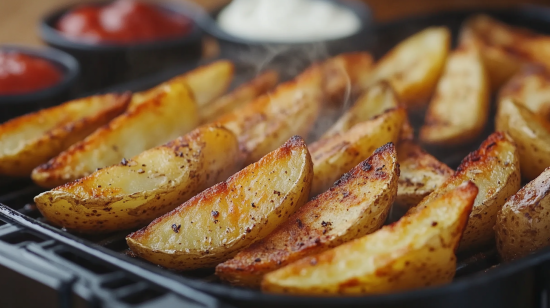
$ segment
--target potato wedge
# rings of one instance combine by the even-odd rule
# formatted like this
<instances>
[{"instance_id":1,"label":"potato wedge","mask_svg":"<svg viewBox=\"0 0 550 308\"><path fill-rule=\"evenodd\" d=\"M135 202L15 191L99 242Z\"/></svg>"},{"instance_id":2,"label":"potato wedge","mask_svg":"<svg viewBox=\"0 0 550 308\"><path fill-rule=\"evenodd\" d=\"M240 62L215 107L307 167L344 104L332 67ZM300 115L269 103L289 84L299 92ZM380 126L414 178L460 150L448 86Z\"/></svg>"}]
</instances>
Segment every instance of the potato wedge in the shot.
<instances>
[{"instance_id":1,"label":"potato wedge","mask_svg":"<svg viewBox=\"0 0 550 308\"><path fill-rule=\"evenodd\" d=\"M509 41L514 41L512 29L507 25L501 23L486 15L479 14L470 18L464 23L460 32L459 44L469 46L475 45L479 49L488 77L490 85L492 91L496 91L511 77L518 71L525 60L513 53L508 53Z\"/></svg>"},{"instance_id":2,"label":"potato wedge","mask_svg":"<svg viewBox=\"0 0 550 308\"><path fill-rule=\"evenodd\" d=\"M444 27L430 27L414 35L403 41L392 49L381 59L376 64L371 73L362 80L363 90L382 80L388 80L402 101L410 107L415 108L424 107L435 88L438 80L443 70L446 58L449 52L451 35L448 29Z\"/></svg>"},{"instance_id":3,"label":"potato wedge","mask_svg":"<svg viewBox=\"0 0 550 308\"><path fill-rule=\"evenodd\" d=\"M160 93L170 90L172 84L178 84L182 83L188 86L192 93L198 108L201 109L224 94L229 87L233 79L234 71L234 64L227 60L220 60L207 65L202 66L178 76L175 77L168 81L148 90L136 93L133 95L130 107L132 109L145 102L155 97Z\"/></svg>"},{"instance_id":4,"label":"potato wedge","mask_svg":"<svg viewBox=\"0 0 550 308\"><path fill-rule=\"evenodd\" d=\"M128 245L137 255L153 263L169 268L183 270L208 267L212 267L232 257L239 251L266 236L292 215L308 199L312 176L312 162L304 141L296 135L278 149L268 154L258 162L250 165L227 180L204 191L177 208L152 222L149 226L131 234L127 238Z\"/></svg>"},{"instance_id":5,"label":"potato wedge","mask_svg":"<svg viewBox=\"0 0 550 308\"><path fill-rule=\"evenodd\" d=\"M345 112L330 128L321 138L328 138L340 133L343 133L349 130L355 125L368 120L383 113L384 112L389 109L395 108L399 106L399 101L394 91L388 82L382 81L367 89L357 100L352 107Z\"/></svg>"},{"instance_id":6,"label":"potato wedge","mask_svg":"<svg viewBox=\"0 0 550 308\"><path fill-rule=\"evenodd\" d=\"M229 260L216 267L216 274L222 279L241 286L258 287L264 275L304 257L322 252L346 242L373 232L379 229L385 221L396 194L399 175L399 167L394 145L389 143L375 151L372 156L355 167L347 173L329 190L303 206L283 224L265 238L255 243Z\"/></svg>"},{"instance_id":7,"label":"potato wedge","mask_svg":"<svg viewBox=\"0 0 550 308\"><path fill-rule=\"evenodd\" d=\"M405 211L412 207L417 205L428 195L445 182L448 178L454 174L453 170L443 163L439 161L434 157L426 152L413 141L401 141L397 147L398 160L400 167L400 175L398 183L398 191L394 205Z\"/></svg>"},{"instance_id":8,"label":"potato wedge","mask_svg":"<svg viewBox=\"0 0 550 308\"><path fill-rule=\"evenodd\" d=\"M305 295L319 295L323 296L345 294L355 295L388 293L444 284L450 282L454 276L456 263L455 251L478 191L474 183L468 182L453 189L431 201L423 210L410 216L406 216L397 222L368 235L312 257L307 257L266 275L262 283L262 290L271 293L289 293Z\"/></svg>"},{"instance_id":9,"label":"potato wedge","mask_svg":"<svg viewBox=\"0 0 550 308\"><path fill-rule=\"evenodd\" d=\"M323 88L329 101L342 104L346 101L348 97L352 97L358 94L362 91L360 82L369 75L373 65L373 58L368 52L351 52L349 53L344 53L328 59L322 63L325 79Z\"/></svg>"},{"instance_id":10,"label":"potato wedge","mask_svg":"<svg viewBox=\"0 0 550 308\"><path fill-rule=\"evenodd\" d=\"M493 90L496 90L518 71L523 63L532 62L538 62L550 69L550 36L537 34L529 30L510 26L492 18L486 15L476 15L468 20L464 26L464 32L472 32L466 34L466 40L475 37L482 46L481 54L484 58L484 62L490 78Z\"/></svg>"},{"instance_id":11,"label":"potato wedge","mask_svg":"<svg viewBox=\"0 0 550 308\"><path fill-rule=\"evenodd\" d=\"M535 179L522 188L506 202L497 216L497 222L495 226L496 242L499 253L503 260L509 261L521 258L550 245L550 168L547 168Z\"/></svg>"},{"instance_id":12,"label":"potato wedge","mask_svg":"<svg viewBox=\"0 0 550 308\"><path fill-rule=\"evenodd\" d=\"M247 155L245 165L258 161L264 155L277 148L293 135L307 136L318 116L323 97L322 83L323 77L321 66L314 65L292 80L280 85L273 91L258 98L251 103L220 118L215 122L230 130L238 136L242 149Z\"/></svg>"},{"instance_id":13,"label":"potato wedge","mask_svg":"<svg viewBox=\"0 0 550 308\"><path fill-rule=\"evenodd\" d=\"M146 150L165 143L192 130L198 123L196 105L188 88L183 84L170 84L170 89L165 92L116 118L107 125L99 129L82 141L75 144L68 149L44 164L33 170L32 179L39 185L45 187L55 187L91 174L97 169L116 164L124 158L130 158Z\"/></svg>"},{"instance_id":14,"label":"potato wedge","mask_svg":"<svg viewBox=\"0 0 550 308\"><path fill-rule=\"evenodd\" d=\"M420 131L420 140L426 144L444 146L454 146L474 141L484 129L489 115L490 101L490 91L489 80L484 67L483 61L476 46L461 46L452 52L447 59L444 71L429 105L425 118L425 122Z\"/></svg>"},{"instance_id":15,"label":"potato wedge","mask_svg":"<svg viewBox=\"0 0 550 308\"><path fill-rule=\"evenodd\" d=\"M520 71L520 72L513 76L501 89L499 93L499 100L507 99L511 99L518 103L522 104L532 112L545 119L550 121L550 72L540 65L525 65Z\"/></svg>"},{"instance_id":16,"label":"potato wedge","mask_svg":"<svg viewBox=\"0 0 550 308\"><path fill-rule=\"evenodd\" d=\"M535 178L546 168L550 165L550 123L539 117L531 112L525 107L517 103L510 99L505 99L500 102L496 117L496 129L507 132L515 141L518 147L520 164L521 164L521 171L523 178L530 180Z\"/></svg>"},{"instance_id":17,"label":"potato wedge","mask_svg":"<svg viewBox=\"0 0 550 308\"><path fill-rule=\"evenodd\" d=\"M206 188L226 179L239 169L242 160L237 139L232 133L224 128L210 127L201 127L164 145L145 151L132 159L97 171L87 177L40 194L34 199L37 207L46 218L54 224L72 231L84 233L102 233L139 227L143 226L178 206Z\"/></svg>"},{"instance_id":18,"label":"potato wedge","mask_svg":"<svg viewBox=\"0 0 550 308\"><path fill-rule=\"evenodd\" d=\"M417 206L410 209L407 215L420 211L433 201L437 197L453 189L466 181L471 181L477 185L479 192L458 249L465 250L488 243L494 239L494 227L497 214L507 199L519 190L521 181L518 150L512 138L503 132L496 132L489 136L481 145L479 149L469 154L462 162L455 173L437 189L421 201Z\"/></svg>"},{"instance_id":19,"label":"potato wedge","mask_svg":"<svg viewBox=\"0 0 550 308\"><path fill-rule=\"evenodd\" d=\"M369 157L373 151L385 144L390 142L397 143L400 135L401 127L407 116L404 108L399 107L387 111L372 120L357 124L350 130L344 133L335 135L329 138L323 139L309 146L314 165L314 177L312 187L312 195L314 196L323 192L330 188L342 175L350 170L360 162Z\"/></svg>"},{"instance_id":20,"label":"potato wedge","mask_svg":"<svg viewBox=\"0 0 550 308\"><path fill-rule=\"evenodd\" d=\"M130 99L130 93L123 94L111 94L92 96L67 102L63 104L19 117L11 120L0 125L0 174L11 176L29 176L34 168L55 156L73 144L83 139L95 130L123 112L126 108Z\"/></svg>"},{"instance_id":21,"label":"potato wedge","mask_svg":"<svg viewBox=\"0 0 550 308\"><path fill-rule=\"evenodd\" d=\"M240 86L233 91L209 103L199 110L200 117L202 123L208 123L213 121L223 115L243 106L244 106L273 88L278 82L279 76L276 71L269 70L259 75L250 81Z\"/></svg>"}]
</instances>

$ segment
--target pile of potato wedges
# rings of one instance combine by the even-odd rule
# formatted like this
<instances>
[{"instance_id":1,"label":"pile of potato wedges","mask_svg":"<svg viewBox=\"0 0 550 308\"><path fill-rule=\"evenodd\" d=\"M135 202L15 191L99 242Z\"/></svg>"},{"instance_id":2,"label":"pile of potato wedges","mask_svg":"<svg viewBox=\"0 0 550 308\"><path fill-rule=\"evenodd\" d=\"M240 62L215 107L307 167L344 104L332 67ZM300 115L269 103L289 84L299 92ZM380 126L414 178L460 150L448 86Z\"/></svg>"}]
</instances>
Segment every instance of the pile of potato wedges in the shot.
<instances>
[{"instance_id":1,"label":"pile of potato wedges","mask_svg":"<svg viewBox=\"0 0 550 308\"><path fill-rule=\"evenodd\" d=\"M222 281L241 287L260 288L263 292L329 296L387 293L451 283L456 271L456 251L473 251L487 245L496 245L503 262L519 259L550 244L550 145L550 37L515 28L484 15L476 15L464 22L456 48L451 48L451 32L444 27L430 27L402 41L376 62L367 52L345 53L312 65L291 80L279 83L278 72L267 71L228 92L235 70L233 62L222 60L205 65L143 92L99 95L72 101L17 118L0 125L0 174L5 177L28 177L47 190L34 198L38 210L53 224L75 233L105 233L129 229L127 244L138 257L172 270L212 268ZM496 117L494 131L453 170L422 148L458 149L482 138L491 117ZM314 132L326 108L341 109L341 117L323 132ZM415 132L409 121L409 113L425 113L423 125ZM406 213L394 223L386 224L391 211ZM491 114L492 94L497 93L496 114Z\"/></svg>"}]
</instances>

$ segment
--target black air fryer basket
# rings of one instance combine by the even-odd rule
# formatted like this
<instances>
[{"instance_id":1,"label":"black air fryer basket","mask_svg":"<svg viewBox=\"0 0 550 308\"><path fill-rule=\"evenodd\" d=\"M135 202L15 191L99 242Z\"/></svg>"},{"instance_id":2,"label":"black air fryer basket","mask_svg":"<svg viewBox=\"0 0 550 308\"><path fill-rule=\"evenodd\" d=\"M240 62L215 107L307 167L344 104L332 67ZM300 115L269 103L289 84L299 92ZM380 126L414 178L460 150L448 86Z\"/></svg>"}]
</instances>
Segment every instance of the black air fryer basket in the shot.
<instances>
[{"instance_id":1,"label":"black air fryer basket","mask_svg":"<svg viewBox=\"0 0 550 308\"><path fill-rule=\"evenodd\" d=\"M354 297L333 297L329 298L271 295L248 289L232 287L219 281L211 269L181 273L170 271L130 256L124 238L128 231L102 236L84 236L71 233L48 224L32 204L32 198L43 190L28 181L2 181L0 193L0 234L0 307L144 307L262 307L315 307L319 308L338 307L388 308L407 307L443 307L448 308L479 307L521 308L530 307L548 307L548 291L550 287L550 248L514 262L500 265L494 247L488 247L484 250L458 256L457 275L453 283L443 286L385 295ZM442 25L449 27L456 39L462 22L469 16L480 11L463 11L416 17L376 26L367 38L371 51L377 58L405 38L429 26ZM538 7L526 7L519 9L485 12L507 23L532 29L538 32L550 34L550 10ZM134 91L146 89L195 66L192 65L105 90ZM463 157L479 145L475 144L461 149L454 155L430 149L431 154L455 168ZM237 63L237 79L245 78L255 69ZM481 140L489 134L493 126L490 122Z\"/></svg>"}]
</instances>

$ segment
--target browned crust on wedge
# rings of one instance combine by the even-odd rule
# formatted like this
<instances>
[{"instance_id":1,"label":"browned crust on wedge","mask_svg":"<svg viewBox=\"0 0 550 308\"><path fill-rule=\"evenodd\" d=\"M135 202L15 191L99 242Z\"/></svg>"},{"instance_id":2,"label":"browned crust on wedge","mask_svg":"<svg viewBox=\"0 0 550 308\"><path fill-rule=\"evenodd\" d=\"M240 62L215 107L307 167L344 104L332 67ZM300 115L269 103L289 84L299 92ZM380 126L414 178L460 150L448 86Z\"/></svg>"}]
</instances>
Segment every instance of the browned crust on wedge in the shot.
<instances>
[{"instance_id":1,"label":"browned crust on wedge","mask_svg":"<svg viewBox=\"0 0 550 308\"><path fill-rule=\"evenodd\" d=\"M391 142L377 149L373 155L342 176L330 190L318 196L313 200L303 206L282 225L265 238L241 252L234 258L221 264L216 267L216 273L221 279L226 280L236 285L241 285L258 288L264 275L304 257L322 252L350 240L372 232L379 228L385 219L395 196L396 184L399 173L395 148ZM364 186L380 185L380 193L375 196L365 194ZM354 217L350 217L349 211L359 207L363 210ZM331 220L319 220L328 213L332 213ZM370 201L373 203L363 204Z\"/></svg>"}]
</instances>

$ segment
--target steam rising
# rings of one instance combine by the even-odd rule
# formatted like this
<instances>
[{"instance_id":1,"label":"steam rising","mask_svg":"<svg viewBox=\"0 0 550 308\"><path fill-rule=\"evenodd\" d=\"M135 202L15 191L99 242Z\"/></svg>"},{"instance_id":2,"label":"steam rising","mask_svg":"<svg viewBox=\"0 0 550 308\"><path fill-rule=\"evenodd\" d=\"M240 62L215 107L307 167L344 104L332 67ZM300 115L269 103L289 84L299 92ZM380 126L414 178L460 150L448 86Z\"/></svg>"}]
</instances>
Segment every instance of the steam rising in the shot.
<instances>
[{"instance_id":1,"label":"steam rising","mask_svg":"<svg viewBox=\"0 0 550 308\"><path fill-rule=\"evenodd\" d=\"M300 74L311 65L317 62L321 62L329 58L329 53L325 43L312 43L303 45L295 44L267 45L248 47L244 47L223 56L236 60L237 70L234 83L238 85L243 83L258 75L262 72L269 69L277 71L280 75L282 82L290 80ZM316 122L309 136L303 136L308 143L318 140L321 135L349 108L352 103L352 87L351 80L344 67L340 67L339 77L344 79L345 83L337 102L330 102L326 101Z\"/></svg>"}]
</instances>

